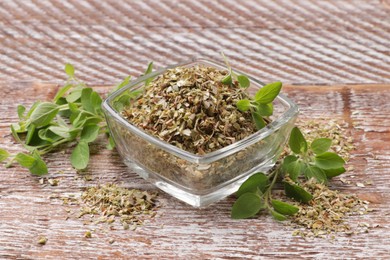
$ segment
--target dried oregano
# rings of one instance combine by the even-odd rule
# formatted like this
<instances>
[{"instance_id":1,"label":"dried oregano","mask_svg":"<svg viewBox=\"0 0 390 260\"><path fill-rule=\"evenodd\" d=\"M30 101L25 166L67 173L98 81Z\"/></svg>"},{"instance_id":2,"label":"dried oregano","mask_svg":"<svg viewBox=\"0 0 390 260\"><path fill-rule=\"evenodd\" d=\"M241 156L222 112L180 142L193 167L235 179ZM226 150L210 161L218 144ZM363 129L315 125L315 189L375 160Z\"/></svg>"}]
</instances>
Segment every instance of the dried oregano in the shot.
<instances>
[{"instance_id":1,"label":"dried oregano","mask_svg":"<svg viewBox=\"0 0 390 260\"><path fill-rule=\"evenodd\" d=\"M197 154L205 154L219 149L242 139L256 132L256 126L249 111L245 112L238 110L236 105L238 101L249 98L247 93L237 80L232 80L230 85L221 82L228 72L205 66L195 66L193 67L179 67L168 70L146 86L141 96L123 111L123 115L133 124L159 138L184 150Z\"/></svg>"},{"instance_id":2,"label":"dried oregano","mask_svg":"<svg viewBox=\"0 0 390 260\"><path fill-rule=\"evenodd\" d=\"M97 223L112 223L119 219L125 229L128 229L129 225L133 226L134 228L142 224L144 219L155 216L157 192L145 191L134 189L129 189L112 184L106 184L93 187L90 187L85 190L81 196L80 200L81 208L79 216L80 218L84 215L96 215L101 216L94 221Z\"/></svg>"}]
</instances>

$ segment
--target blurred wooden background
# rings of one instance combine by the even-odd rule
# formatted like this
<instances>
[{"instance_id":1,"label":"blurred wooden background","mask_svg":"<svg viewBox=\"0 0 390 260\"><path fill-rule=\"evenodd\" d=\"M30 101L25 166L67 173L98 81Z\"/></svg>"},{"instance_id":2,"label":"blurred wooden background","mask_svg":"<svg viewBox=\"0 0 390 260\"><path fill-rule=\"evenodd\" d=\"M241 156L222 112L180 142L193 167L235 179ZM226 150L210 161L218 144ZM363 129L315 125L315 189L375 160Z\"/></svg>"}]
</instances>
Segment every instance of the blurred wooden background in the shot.
<instances>
[{"instance_id":1,"label":"blurred wooden background","mask_svg":"<svg viewBox=\"0 0 390 260\"><path fill-rule=\"evenodd\" d=\"M311 258L324 259L347 258L388 258L390 249L390 162L390 1L368 0L295 0L191 1L158 1L72 0L66 1L0 0L0 146L11 151L22 151L9 134L9 125L17 121L16 104L30 105L37 99L44 100L52 98L58 87L65 80L64 65L68 61L76 67L77 76L104 93L127 75L138 76L152 59L159 68L195 57L203 57L221 60L220 51L224 51L231 61L233 67L254 75L266 82L280 80L287 84L284 90L301 108L300 120L332 118L346 122L357 147L349 164L356 169L345 176L352 184L345 184L336 179L333 186L346 192L353 192L370 201L375 211L366 216L352 217L352 223L365 222L379 226L368 233L351 236L342 235L334 241L317 239L310 242L291 235L292 229L265 216L250 220L236 221L230 219L230 209L234 200L231 196L209 208L201 210L194 209L162 193L160 199L162 205L155 219L135 231L127 231L117 228L111 231L97 230L91 239L84 238L84 232L96 227L83 225L82 220L76 218L66 219L66 208L57 197L66 194L79 194L84 187L101 183L114 182L130 187L155 189L133 173L128 173L117 153L103 150L96 153L87 172L91 181L87 181L72 169L68 160L69 152L48 156L50 177L60 180L59 186L41 185L38 178L30 175L26 170L16 167L8 169L0 168L0 259L123 259L146 258L160 259ZM373 185L358 189L354 183L372 179ZM37 246L37 239L42 234L49 239L45 246ZM95 149L104 148L104 143L98 142Z\"/></svg>"}]
</instances>

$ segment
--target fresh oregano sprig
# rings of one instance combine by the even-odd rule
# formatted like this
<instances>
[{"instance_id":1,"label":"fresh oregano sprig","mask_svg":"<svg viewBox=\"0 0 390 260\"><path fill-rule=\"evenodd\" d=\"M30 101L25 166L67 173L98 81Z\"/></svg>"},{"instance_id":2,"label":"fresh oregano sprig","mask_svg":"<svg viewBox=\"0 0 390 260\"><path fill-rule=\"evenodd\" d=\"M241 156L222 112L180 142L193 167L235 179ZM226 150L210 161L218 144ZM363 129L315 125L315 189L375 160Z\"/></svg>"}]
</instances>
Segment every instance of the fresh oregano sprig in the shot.
<instances>
[{"instance_id":1,"label":"fresh oregano sprig","mask_svg":"<svg viewBox=\"0 0 390 260\"><path fill-rule=\"evenodd\" d=\"M259 130L265 127L270 120L269 118L273 113L273 102L280 92L282 87L282 82L275 82L266 85L257 91L253 98L249 99L243 99L238 101L236 105L239 110L243 112L250 111L254 122ZM227 59L223 53L222 54L224 60L229 72L221 81L224 84L232 85L234 80L238 81L239 86L246 89L250 86L250 81L248 77L244 75L237 75L233 72L231 67Z\"/></svg>"},{"instance_id":2,"label":"fresh oregano sprig","mask_svg":"<svg viewBox=\"0 0 390 260\"><path fill-rule=\"evenodd\" d=\"M0 149L0 162L6 162L6 167L11 166L15 162L26 168L34 175L41 175L49 173L46 164L42 159L41 156L52 151L65 144L71 145L75 145L70 157L70 160L73 167L79 170L85 169L89 163L90 155L89 145L93 142L102 134L108 136L108 140L107 149L113 149L115 145L113 140L110 136L101 107L102 99L98 93L74 76L75 70L71 64L66 64L65 69L68 79L63 87L59 89L52 101L36 101L27 112L25 107L20 104L17 108L19 122L11 125L11 131L14 138L17 142L21 143L28 152L26 153L22 152L15 154L11 154L4 149ZM116 100L116 106L123 106L129 102L131 97L134 97L140 93L128 92L122 100ZM127 76L124 81L115 87L113 91L120 89L127 85L132 77ZM154 65L150 62L145 74L151 73ZM145 85L149 84L151 79L149 78L145 81Z\"/></svg>"},{"instance_id":3,"label":"fresh oregano sprig","mask_svg":"<svg viewBox=\"0 0 390 260\"><path fill-rule=\"evenodd\" d=\"M255 96L251 99L243 99L238 101L236 105L239 110L243 112L247 111L251 111L252 117L256 125L257 129L261 129L265 127L268 121L270 121L269 117L273 114L273 103L274 99L278 96L282 87L282 82L275 82L266 85L261 88L256 92Z\"/></svg>"},{"instance_id":4,"label":"fresh oregano sprig","mask_svg":"<svg viewBox=\"0 0 390 260\"><path fill-rule=\"evenodd\" d=\"M249 218L254 216L263 210L267 210L275 219L281 221L298 212L299 208L291 204L278 200L272 199L272 192L277 182L282 182L286 196L303 203L307 203L314 197L302 187L300 181L301 178L310 179L314 178L318 183L325 183L333 177L341 174L346 171L344 167L345 161L335 153L327 151L331 148L331 140L327 138L319 138L310 143L308 143L299 129L295 126L290 134L289 142L289 146L291 153L285 157L281 163L268 175L260 172L253 175L244 182L236 193L237 199L232 208L231 217L235 219Z\"/></svg>"},{"instance_id":5,"label":"fresh oregano sprig","mask_svg":"<svg viewBox=\"0 0 390 260\"><path fill-rule=\"evenodd\" d=\"M228 85L232 85L234 80L238 81L240 87L245 89L249 87L250 85L250 81L248 77L244 75L236 75L233 71L226 57L222 51L221 55L223 56L226 67L227 65L228 71L229 72L221 81L222 83Z\"/></svg>"}]
</instances>

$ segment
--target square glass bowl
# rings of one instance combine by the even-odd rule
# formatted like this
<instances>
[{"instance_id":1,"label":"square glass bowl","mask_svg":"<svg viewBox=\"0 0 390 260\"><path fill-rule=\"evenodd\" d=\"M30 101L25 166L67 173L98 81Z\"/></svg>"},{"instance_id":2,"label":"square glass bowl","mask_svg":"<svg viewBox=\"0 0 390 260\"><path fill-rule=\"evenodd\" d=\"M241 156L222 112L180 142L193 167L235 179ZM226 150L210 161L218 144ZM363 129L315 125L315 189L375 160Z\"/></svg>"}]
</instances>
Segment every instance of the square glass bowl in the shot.
<instances>
[{"instance_id":1,"label":"square glass bowl","mask_svg":"<svg viewBox=\"0 0 390 260\"><path fill-rule=\"evenodd\" d=\"M204 59L197 59L186 63L179 64L153 72L137 79L109 96L102 105L111 134L116 144L117 149L126 164L131 170L169 194L195 207L204 207L225 197L237 191L240 185L250 176L256 172L266 172L273 167L283 149L298 114L298 106L281 93L274 101L274 114L271 118L272 122L264 128L241 140L216 151L203 155L197 155L183 150L151 135L136 127L122 117L121 112L116 109L115 102L129 92L143 87L146 79L160 75L168 69L180 66L192 67L198 65L209 66L226 71L226 66ZM248 75L251 82L249 91L252 95L265 84ZM237 74L244 74L238 71L233 70Z\"/></svg>"}]
</instances>

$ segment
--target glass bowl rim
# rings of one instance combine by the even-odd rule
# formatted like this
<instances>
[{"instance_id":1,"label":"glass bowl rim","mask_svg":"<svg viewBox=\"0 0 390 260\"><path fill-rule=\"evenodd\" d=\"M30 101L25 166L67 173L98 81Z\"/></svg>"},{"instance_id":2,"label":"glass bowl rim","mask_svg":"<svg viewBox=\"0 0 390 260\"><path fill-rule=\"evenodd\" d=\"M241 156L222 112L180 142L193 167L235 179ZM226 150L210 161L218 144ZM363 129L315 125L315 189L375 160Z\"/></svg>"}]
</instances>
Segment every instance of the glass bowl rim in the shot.
<instances>
[{"instance_id":1,"label":"glass bowl rim","mask_svg":"<svg viewBox=\"0 0 390 260\"><path fill-rule=\"evenodd\" d=\"M209 65L218 68L226 68L226 66L212 60L201 58L195 58L190 60L165 67L131 81L124 87L112 93L106 98L102 104L102 108L128 129L144 139L168 152L193 163L202 164L208 164L235 153L265 138L274 132L279 129L291 119L298 114L299 110L297 105L285 95L280 93L277 98L281 102L288 105L290 107L265 127L239 141L217 150L203 155L198 155L184 150L157 138L145 132L129 122L114 108L110 104L112 100L113 100L124 92L128 90L149 78L159 75L165 71L176 67L183 66L196 65L196 63ZM232 68L233 71L238 74L244 74L253 82L264 87L264 83L256 79L251 75Z\"/></svg>"}]
</instances>

